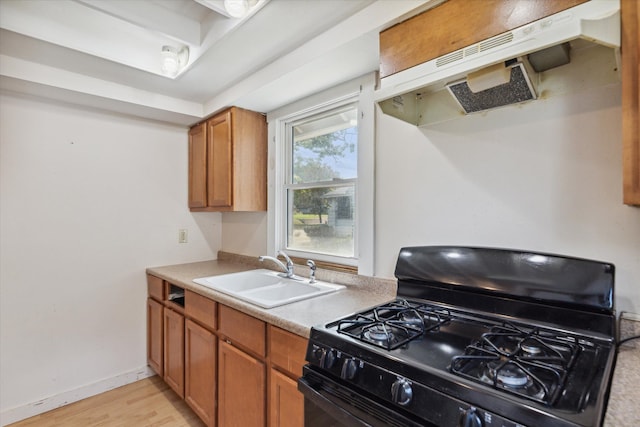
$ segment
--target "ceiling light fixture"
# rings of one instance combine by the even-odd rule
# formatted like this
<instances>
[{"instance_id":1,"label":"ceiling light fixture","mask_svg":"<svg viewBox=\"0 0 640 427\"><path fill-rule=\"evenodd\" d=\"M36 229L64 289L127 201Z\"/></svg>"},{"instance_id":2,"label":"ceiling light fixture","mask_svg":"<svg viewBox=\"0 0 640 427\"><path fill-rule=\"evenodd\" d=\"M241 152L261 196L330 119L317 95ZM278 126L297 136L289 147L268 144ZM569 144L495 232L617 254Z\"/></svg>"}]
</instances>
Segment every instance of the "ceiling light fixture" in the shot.
<instances>
[{"instance_id":1,"label":"ceiling light fixture","mask_svg":"<svg viewBox=\"0 0 640 427\"><path fill-rule=\"evenodd\" d=\"M161 70L163 74L169 77L176 77L181 70L187 65L189 56L189 50L187 46L183 47L179 49L175 47L167 45L161 47Z\"/></svg>"},{"instance_id":2,"label":"ceiling light fixture","mask_svg":"<svg viewBox=\"0 0 640 427\"><path fill-rule=\"evenodd\" d=\"M241 18L245 16L248 12L250 7L249 0L224 0L224 7L227 12L231 17L236 18Z\"/></svg>"}]
</instances>

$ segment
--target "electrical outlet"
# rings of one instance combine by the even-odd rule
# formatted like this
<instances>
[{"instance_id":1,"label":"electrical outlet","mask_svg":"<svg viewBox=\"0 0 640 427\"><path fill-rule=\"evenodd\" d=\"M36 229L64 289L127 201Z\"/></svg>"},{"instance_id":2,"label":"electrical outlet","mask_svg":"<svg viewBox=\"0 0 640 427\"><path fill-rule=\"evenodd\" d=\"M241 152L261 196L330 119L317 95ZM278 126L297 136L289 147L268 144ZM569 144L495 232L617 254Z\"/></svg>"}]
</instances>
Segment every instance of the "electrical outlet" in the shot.
<instances>
[{"instance_id":1,"label":"electrical outlet","mask_svg":"<svg viewBox=\"0 0 640 427\"><path fill-rule=\"evenodd\" d=\"M188 241L188 233L187 229L179 229L178 238L178 242L181 243L187 243Z\"/></svg>"}]
</instances>

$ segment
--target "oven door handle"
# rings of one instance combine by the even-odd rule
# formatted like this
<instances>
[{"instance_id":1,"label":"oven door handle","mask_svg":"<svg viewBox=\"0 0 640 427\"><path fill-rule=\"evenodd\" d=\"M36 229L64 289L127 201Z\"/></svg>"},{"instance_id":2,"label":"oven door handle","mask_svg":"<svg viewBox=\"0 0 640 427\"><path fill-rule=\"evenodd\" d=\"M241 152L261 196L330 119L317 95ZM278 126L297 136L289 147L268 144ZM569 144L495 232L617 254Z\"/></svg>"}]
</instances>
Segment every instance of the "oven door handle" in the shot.
<instances>
[{"instance_id":1,"label":"oven door handle","mask_svg":"<svg viewBox=\"0 0 640 427\"><path fill-rule=\"evenodd\" d=\"M363 427L372 427L372 425L362 420L346 410L322 394L320 390L315 389L304 377L298 379L298 389L303 393L304 397L341 423L345 425Z\"/></svg>"}]
</instances>

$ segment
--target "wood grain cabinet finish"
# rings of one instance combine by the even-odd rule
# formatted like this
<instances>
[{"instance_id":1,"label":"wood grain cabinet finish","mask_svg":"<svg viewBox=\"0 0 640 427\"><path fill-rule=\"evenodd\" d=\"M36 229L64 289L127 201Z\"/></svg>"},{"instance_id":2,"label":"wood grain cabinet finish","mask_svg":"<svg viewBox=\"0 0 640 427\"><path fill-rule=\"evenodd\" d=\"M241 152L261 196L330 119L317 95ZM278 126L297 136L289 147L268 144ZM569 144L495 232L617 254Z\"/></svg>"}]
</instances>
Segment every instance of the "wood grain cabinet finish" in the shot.
<instances>
[{"instance_id":1,"label":"wood grain cabinet finish","mask_svg":"<svg viewBox=\"0 0 640 427\"><path fill-rule=\"evenodd\" d=\"M271 364L293 377L298 377L302 376L302 369L305 364L305 358L308 340L292 333L269 324L269 353Z\"/></svg>"},{"instance_id":2,"label":"wood grain cabinet finish","mask_svg":"<svg viewBox=\"0 0 640 427\"><path fill-rule=\"evenodd\" d=\"M163 310L164 316L164 381L182 398L184 398L184 315L165 306Z\"/></svg>"},{"instance_id":3,"label":"wood grain cabinet finish","mask_svg":"<svg viewBox=\"0 0 640 427\"><path fill-rule=\"evenodd\" d=\"M216 426L216 390L217 378L216 374L217 368L217 339L214 333L200 326L190 319L185 319L185 389L184 398L187 403L208 427Z\"/></svg>"},{"instance_id":4,"label":"wood grain cabinet finish","mask_svg":"<svg viewBox=\"0 0 640 427\"><path fill-rule=\"evenodd\" d=\"M297 388L297 381L284 374L272 368L270 374L269 417L269 427L304 427L304 398Z\"/></svg>"},{"instance_id":5,"label":"wood grain cabinet finish","mask_svg":"<svg viewBox=\"0 0 640 427\"><path fill-rule=\"evenodd\" d=\"M265 366L263 362L222 340L219 344L219 361L218 370L219 374L218 395L219 402L218 417L218 426L223 427L264 427L266 423L265 406L266 389Z\"/></svg>"},{"instance_id":6,"label":"wood grain cabinet finish","mask_svg":"<svg viewBox=\"0 0 640 427\"><path fill-rule=\"evenodd\" d=\"M304 398L297 388L297 380L302 374L302 368L305 363L305 357L308 340L269 324L268 331L269 341L269 358L271 367L269 371L269 393L268 406L270 427L304 427Z\"/></svg>"},{"instance_id":7,"label":"wood grain cabinet finish","mask_svg":"<svg viewBox=\"0 0 640 427\"><path fill-rule=\"evenodd\" d=\"M188 290L185 290L185 316L195 320L211 331L215 331L217 327L217 303L212 300Z\"/></svg>"},{"instance_id":8,"label":"wood grain cabinet finish","mask_svg":"<svg viewBox=\"0 0 640 427\"><path fill-rule=\"evenodd\" d=\"M206 128L206 123L200 123L189 130L189 147L188 145L189 157L188 194L190 208L207 208L207 151Z\"/></svg>"},{"instance_id":9,"label":"wood grain cabinet finish","mask_svg":"<svg viewBox=\"0 0 640 427\"><path fill-rule=\"evenodd\" d=\"M266 180L267 146L266 119L262 114L238 108L232 107L193 127L189 133L189 206L192 211L266 211Z\"/></svg>"},{"instance_id":10,"label":"wood grain cabinet finish","mask_svg":"<svg viewBox=\"0 0 640 427\"><path fill-rule=\"evenodd\" d=\"M239 311L221 304L219 307L219 334L229 340L236 346L262 357L266 356L266 324L262 321Z\"/></svg>"},{"instance_id":11,"label":"wood grain cabinet finish","mask_svg":"<svg viewBox=\"0 0 640 427\"><path fill-rule=\"evenodd\" d=\"M586 0L484 0L480 1L458 0L449 0L437 6L381 32L379 37L380 53L380 77L384 78L388 76L492 37L585 2Z\"/></svg>"},{"instance_id":12,"label":"wood grain cabinet finish","mask_svg":"<svg viewBox=\"0 0 640 427\"><path fill-rule=\"evenodd\" d=\"M184 308L167 297L172 293L179 292L183 288L149 274L148 279L149 297L147 301L148 363L164 380L192 409L207 426L270 427L304 427L304 398L297 388L297 378L301 376L308 340L301 337L191 291L185 288Z\"/></svg>"},{"instance_id":13,"label":"wood grain cabinet finish","mask_svg":"<svg viewBox=\"0 0 640 427\"><path fill-rule=\"evenodd\" d=\"M233 205L233 195L232 191L234 182L233 167L232 114L230 110L214 117L206 122L207 130L207 165L211 165L207 172L207 194L208 206L216 208L231 208Z\"/></svg>"},{"instance_id":14,"label":"wood grain cabinet finish","mask_svg":"<svg viewBox=\"0 0 640 427\"><path fill-rule=\"evenodd\" d=\"M157 277L151 275L147 275L147 287L148 291L147 308L147 358L148 364L156 374L162 377L164 374L164 326L163 308L164 290L164 281Z\"/></svg>"},{"instance_id":15,"label":"wood grain cabinet finish","mask_svg":"<svg viewBox=\"0 0 640 427\"><path fill-rule=\"evenodd\" d=\"M164 372L163 365L163 353L164 349L163 342L164 338L163 331L163 305L152 298L147 298L147 360L149 365L154 372L162 378Z\"/></svg>"},{"instance_id":16,"label":"wood grain cabinet finish","mask_svg":"<svg viewBox=\"0 0 640 427\"><path fill-rule=\"evenodd\" d=\"M636 0L621 0L621 7L622 32L621 49L622 83L622 126L623 148L623 199L625 204L640 206L640 65L640 3Z\"/></svg>"}]
</instances>

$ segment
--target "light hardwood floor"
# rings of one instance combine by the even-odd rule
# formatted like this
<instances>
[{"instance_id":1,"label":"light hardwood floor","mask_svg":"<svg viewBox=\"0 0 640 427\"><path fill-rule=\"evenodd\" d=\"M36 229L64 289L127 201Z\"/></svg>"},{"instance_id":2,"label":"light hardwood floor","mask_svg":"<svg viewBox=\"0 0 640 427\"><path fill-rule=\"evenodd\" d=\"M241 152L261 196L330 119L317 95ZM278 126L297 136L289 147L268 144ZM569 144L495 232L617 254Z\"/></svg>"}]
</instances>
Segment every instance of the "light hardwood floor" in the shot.
<instances>
[{"instance_id":1,"label":"light hardwood floor","mask_svg":"<svg viewBox=\"0 0 640 427\"><path fill-rule=\"evenodd\" d=\"M136 382L65 406L10 425L10 427L139 427L155 426L178 427L204 427L204 425L185 403L156 375Z\"/></svg>"}]
</instances>

